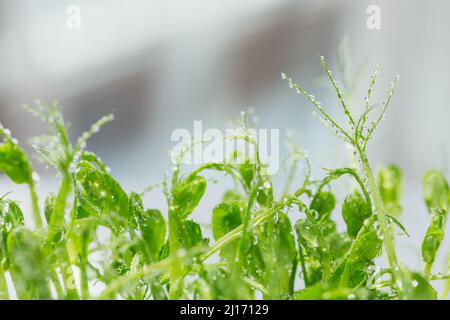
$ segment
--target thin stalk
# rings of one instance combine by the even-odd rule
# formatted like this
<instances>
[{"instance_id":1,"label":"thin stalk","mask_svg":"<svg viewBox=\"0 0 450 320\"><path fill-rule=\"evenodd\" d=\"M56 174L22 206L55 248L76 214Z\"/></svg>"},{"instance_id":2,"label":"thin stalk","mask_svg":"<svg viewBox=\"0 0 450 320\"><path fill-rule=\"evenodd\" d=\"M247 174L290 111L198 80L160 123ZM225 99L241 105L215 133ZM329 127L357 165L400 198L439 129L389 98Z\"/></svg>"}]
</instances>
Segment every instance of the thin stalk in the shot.
<instances>
[{"instance_id":1,"label":"thin stalk","mask_svg":"<svg viewBox=\"0 0 450 320\"><path fill-rule=\"evenodd\" d=\"M47 239L49 243L53 243L54 237L58 231L62 232L63 225L64 221L64 216L67 203L67 198L71 191L71 178L69 172L64 172L63 177L59 190L52 213L48 229Z\"/></svg>"},{"instance_id":2,"label":"thin stalk","mask_svg":"<svg viewBox=\"0 0 450 320\"><path fill-rule=\"evenodd\" d=\"M57 295L58 299L64 299L65 297L64 291L61 284L60 280L55 270L50 270L50 278L55 288Z\"/></svg>"},{"instance_id":3,"label":"thin stalk","mask_svg":"<svg viewBox=\"0 0 450 320\"><path fill-rule=\"evenodd\" d=\"M302 247L299 239L299 257L302 269L302 273L304 281L305 288L309 286L309 282L307 272L305 260Z\"/></svg>"},{"instance_id":4,"label":"thin stalk","mask_svg":"<svg viewBox=\"0 0 450 320\"><path fill-rule=\"evenodd\" d=\"M388 223L383 203L377 186L370 167L369 162L363 151L358 147L359 154L362 165L365 175L367 179L367 187L369 192L372 196L372 201L374 206L377 213L377 218L380 225L383 237L383 241L385 248L387 256L388 263L390 267L393 271L393 276L399 280L403 279L400 273L399 264L397 258L394 240L392 231Z\"/></svg>"},{"instance_id":5,"label":"thin stalk","mask_svg":"<svg viewBox=\"0 0 450 320\"><path fill-rule=\"evenodd\" d=\"M35 187L35 183L31 180L28 185L29 185L29 188L32 206L32 211L34 222L37 228L41 228L43 225L39 207L38 198Z\"/></svg>"},{"instance_id":6,"label":"thin stalk","mask_svg":"<svg viewBox=\"0 0 450 320\"><path fill-rule=\"evenodd\" d=\"M178 251L178 234L182 229L181 222L179 218L173 210L169 210L169 237L170 257L177 257ZM171 265L170 272L169 271L170 280L169 299L179 299L181 295L182 291L182 283L183 267L181 262Z\"/></svg>"},{"instance_id":7,"label":"thin stalk","mask_svg":"<svg viewBox=\"0 0 450 320\"><path fill-rule=\"evenodd\" d=\"M67 199L71 191L71 175L67 170L63 170L63 177L53 210L48 228L47 239L47 250L53 250L52 245L58 232L63 232L64 217L67 204ZM65 243L60 244L55 244L56 246L60 246L61 254L57 257L60 264L61 272L64 282L67 298L72 299L79 299L78 291L73 283L74 279L74 276L68 252Z\"/></svg>"},{"instance_id":8,"label":"thin stalk","mask_svg":"<svg viewBox=\"0 0 450 320\"><path fill-rule=\"evenodd\" d=\"M89 299L90 293L89 294L88 280L86 267L86 263L85 261L81 261L80 264L80 281L81 297L84 301L85 300Z\"/></svg>"},{"instance_id":9,"label":"thin stalk","mask_svg":"<svg viewBox=\"0 0 450 320\"><path fill-rule=\"evenodd\" d=\"M298 264L297 252L295 254L291 270L290 278L289 283L289 295L291 295L291 297L294 293L294 289L296 276Z\"/></svg>"},{"instance_id":10,"label":"thin stalk","mask_svg":"<svg viewBox=\"0 0 450 320\"><path fill-rule=\"evenodd\" d=\"M58 257L58 261L60 266L61 273L64 283L66 291L66 299L73 300L78 300L80 297L77 289L75 283L74 284L75 279L67 249L64 244L61 249L61 253Z\"/></svg>"},{"instance_id":11,"label":"thin stalk","mask_svg":"<svg viewBox=\"0 0 450 320\"><path fill-rule=\"evenodd\" d=\"M1 265L0 266L0 300L8 300L9 298L8 286L6 280L5 274L3 269Z\"/></svg>"}]
</instances>

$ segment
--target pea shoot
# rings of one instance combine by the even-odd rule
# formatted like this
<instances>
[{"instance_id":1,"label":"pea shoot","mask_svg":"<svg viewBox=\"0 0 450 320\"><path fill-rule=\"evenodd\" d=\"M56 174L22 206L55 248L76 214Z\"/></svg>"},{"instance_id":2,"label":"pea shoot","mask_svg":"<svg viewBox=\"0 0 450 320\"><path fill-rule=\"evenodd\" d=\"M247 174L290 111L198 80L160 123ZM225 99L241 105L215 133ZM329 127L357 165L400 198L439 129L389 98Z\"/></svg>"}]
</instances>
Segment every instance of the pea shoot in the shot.
<instances>
[{"instance_id":1,"label":"pea shoot","mask_svg":"<svg viewBox=\"0 0 450 320\"><path fill-rule=\"evenodd\" d=\"M396 235L410 236L399 219L409 219L402 206L403 177L400 168L394 165L382 166L375 172L366 151L391 102L398 77L389 85L386 100L379 104L372 103L372 98L379 67L374 67L360 112L347 101L348 92L344 92L321 56L320 62L345 118L344 124L332 117L320 101L283 73L282 77L297 93L305 98L328 129L352 149L357 165L326 170L322 177L313 180L308 155L291 141L290 152L285 161L288 178L280 191L260 159L258 145L249 130L251 125L245 113L241 114L240 134L225 139L238 140L252 146L246 162L236 162L243 151L237 148L229 155L230 161L205 163L190 171L182 165L183 155L195 146L191 145L171 155L175 166L160 181L141 191L127 192L97 155L87 149L88 140L114 118L110 115L103 117L72 143L67 130L68 126L57 102L46 105L39 101L25 108L48 125L48 133L32 139L31 143L41 160L59 172L59 188L42 199L44 206L40 208L36 190L37 176L27 155L8 129L0 125L0 172L14 183L26 185L30 191L31 215L24 214L21 202L15 200L12 193L0 195L0 299L225 299L436 299L438 295L432 284L436 281L445 281L442 298L450 291L449 258L445 270L435 273L435 261L441 253L450 203L450 193L447 179L441 171L431 170L423 177L423 195L430 222L423 239L421 250L424 266L422 271L408 269L396 250ZM194 219L209 191L211 173L220 181L231 181L232 185L210 212L202 212L211 219L207 226ZM167 202L167 210L143 205L147 192L162 192ZM342 199L335 192L339 181L349 178L352 183ZM385 265L379 259L384 251L387 260ZM29 215L34 219L29 225L24 222ZM338 220L343 222L344 230L338 228ZM303 164L304 173L297 173Z\"/></svg>"}]
</instances>

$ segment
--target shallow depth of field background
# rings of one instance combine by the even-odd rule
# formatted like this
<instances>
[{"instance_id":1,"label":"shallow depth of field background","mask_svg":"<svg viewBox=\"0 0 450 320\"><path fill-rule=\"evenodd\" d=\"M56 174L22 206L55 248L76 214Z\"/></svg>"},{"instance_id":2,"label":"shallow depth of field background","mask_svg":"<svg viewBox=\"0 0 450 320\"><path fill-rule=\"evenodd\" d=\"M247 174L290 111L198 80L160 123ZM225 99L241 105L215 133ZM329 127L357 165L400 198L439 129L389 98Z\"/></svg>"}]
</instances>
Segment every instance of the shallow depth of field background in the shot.
<instances>
[{"instance_id":1,"label":"shallow depth of field background","mask_svg":"<svg viewBox=\"0 0 450 320\"><path fill-rule=\"evenodd\" d=\"M316 179L322 175L320 167L346 166L348 153L343 143L327 131L311 113L306 101L295 94L279 76L284 71L318 97L334 115L340 111L334 94L320 83L322 78L319 55L327 57L331 68L336 70L336 48L343 37L347 39L351 66L355 70L362 61L363 66L355 99L355 108L361 108L371 69L378 62L382 65L374 96L381 101L391 79L397 74L402 76L387 116L369 147L369 156L373 165L395 163L403 169L405 180L404 214L401 218L412 236L398 239L401 255L410 266L421 268L420 243L429 221L420 195L420 178L427 168L445 169L448 178L450 139L450 40L450 1L378 1L248 0L244 1L174 0L70 0L0 0L0 119L29 151L26 138L45 132L44 125L20 108L23 103L30 103L37 98L48 102L56 98L63 104L66 117L72 124L70 131L74 138L101 115L114 112L117 118L90 141L88 148L101 156L127 191L140 191L147 185L161 180L170 166L168 150L175 145L169 138L175 128L193 129L193 120L202 120L204 128L226 128L227 121L251 106L256 110L261 128L279 128L282 140L286 129L296 129L301 146L309 152ZM219 201L224 186L211 183L205 197L194 216L205 222L209 221L211 207ZM71 3L81 7L82 29L74 32L66 27L66 9ZM39 165L41 195L58 187L55 172ZM366 9L371 3L381 7L381 30L368 31ZM26 190L0 178L0 194L13 190L12 198L28 203ZM154 191L145 198L146 205L164 209L165 203L160 193ZM450 246L447 238L435 271L443 268L443 256ZM344 183L334 188L349 186ZM279 182L285 176L280 172Z\"/></svg>"}]
</instances>

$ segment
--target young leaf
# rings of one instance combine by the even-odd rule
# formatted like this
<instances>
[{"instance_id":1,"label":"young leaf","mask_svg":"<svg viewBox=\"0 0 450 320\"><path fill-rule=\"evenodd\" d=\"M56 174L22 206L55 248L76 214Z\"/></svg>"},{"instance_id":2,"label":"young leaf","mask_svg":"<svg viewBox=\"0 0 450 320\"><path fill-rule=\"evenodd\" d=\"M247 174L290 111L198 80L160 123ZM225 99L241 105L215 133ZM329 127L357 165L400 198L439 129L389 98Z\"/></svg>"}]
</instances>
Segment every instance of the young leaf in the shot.
<instances>
[{"instance_id":1,"label":"young leaf","mask_svg":"<svg viewBox=\"0 0 450 320\"><path fill-rule=\"evenodd\" d=\"M7 243L8 250L11 263L11 275L15 284L18 296L22 299L51 299L51 293L48 284L48 263L44 254L40 246L40 242L36 235L30 231L23 228L18 228L11 233L8 238Z\"/></svg>"},{"instance_id":2,"label":"young leaf","mask_svg":"<svg viewBox=\"0 0 450 320\"><path fill-rule=\"evenodd\" d=\"M253 164L249 163L246 163L238 165L238 170L244 182L244 184L246 187L246 188L250 189L252 181L256 171L256 166Z\"/></svg>"},{"instance_id":3,"label":"young leaf","mask_svg":"<svg viewBox=\"0 0 450 320\"><path fill-rule=\"evenodd\" d=\"M445 226L448 213L440 208L434 208L430 226L428 228L422 243L422 256L426 264L425 270L428 275L434 262L439 248L444 238L445 232Z\"/></svg>"},{"instance_id":4,"label":"young leaf","mask_svg":"<svg viewBox=\"0 0 450 320\"><path fill-rule=\"evenodd\" d=\"M206 189L206 180L200 176L195 175L193 176L189 176L177 185L173 191L173 196L174 210L180 219L184 219L188 217L199 203Z\"/></svg>"},{"instance_id":5,"label":"young leaf","mask_svg":"<svg viewBox=\"0 0 450 320\"><path fill-rule=\"evenodd\" d=\"M368 268L374 264L373 259L381 255L383 242L378 236L376 231L373 226L373 217L371 222L366 225L359 232L352 244L343 268L340 280L340 285L344 286L353 287L357 286L366 281L369 275Z\"/></svg>"},{"instance_id":6,"label":"young leaf","mask_svg":"<svg viewBox=\"0 0 450 320\"><path fill-rule=\"evenodd\" d=\"M54 207L56 199L56 195L53 192L49 194L45 201L45 205L44 212L47 223L50 223L51 219L51 217Z\"/></svg>"},{"instance_id":7,"label":"young leaf","mask_svg":"<svg viewBox=\"0 0 450 320\"><path fill-rule=\"evenodd\" d=\"M139 227L141 231L142 240L141 244L144 250L145 255L149 261L158 261L160 254L165 242L166 230L166 226L164 218L159 210L155 209L150 209L143 213L139 220Z\"/></svg>"},{"instance_id":8,"label":"young leaf","mask_svg":"<svg viewBox=\"0 0 450 320\"><path fill-rule=\"evenodd\" d=\"M224 235L237 227L242 224L241 215L241 208L237 205L233 205L225 203L220 203L213 209L212 218L212 227L214 239L217 240Z\"/></svg>"},{"instance_id":9,"label":"young leaf","mask_svg":"<svg viewBox=\"0 0 450 320\"><path fill-rule=\"evenodd\" d=\"M258 235L258 237L262 239L262 251L265 264L265 279L264 283L269 291L272 298L280 298L289 291L290 282L293 263L296 256L296 252L295 241L290 220L286 214L279 212L274 220L272 226L269 222L264 231L270 236L264 241L264 235Z\"/></svg>"},{"instance_id":10,"label":"young leaf","mask_svg":"<svg viewBox=\"0 0 450 320\"><path fill-rule=\"evenodd\" d=\"M329 217L332 211L334 210L336 202L335 196L330 192L321 191L315 195L310 205L310 209L315 211L319 214L319 218L321 219L325 219Z\"/></svg>"},{"instance_id":11,"label":"young leaf","mask_svg":"<svg viewBox=\"0 0 450 320\"><path fill-rule=\"evenodd\" d=\"M114 221L120 218L124 220L122 223L128 221L128 197L119 184L108 174L95 168L93 165L85 161L81 161L78 166L75 176L77 184L77 196L79 203L83 210L82 212L86 212L95 216L99 216L110 213L120 215L118 216L110 216Z\"/></svg>"},{"instance_id":12,"label":"young leaf","mask_svg":"<svg viewBox=\"0 0 450 320\"><path fill-rule=\"evenodd\" d=\"M378 185L381 197L387 213L393 216L396 216L400 214L402 209L401 204L402 180L402 175L399 167L393 165L389 165L378 170Z\"/></svg>"},{"instance_id":13,"label":"young leaf","mask_svg":"<svg viewBox=\"0 0 450 320\"><path fill-rule=\"evenodd\" d=\"M268 207L272 206L273 200L273 191L272 184L267 181L263 183L263 185L258 188L257 195L256 197L258 202L261 206Z\"/></svg>"},{"instance_id":14,"label":"young leaf","mask_svg":"<svg viewBox=\"0 0 450 320\"><path fill-rule=\"evenodd\" d=\"M423 196L429 212L432 213L432 208L443 210L447 212L449 211L450 199L450 194L448 182L440 171L432 170L426 173L423 178L422 187Z\"/></svg>"},{"instance_id":15,"label":"young leaf","mask_svg":"<svg viewBox=\"0 0 450 320\"><path fill-rule=\"evenodd\" d=\"M2 172L6 175L15 183L19 184L26 183L30 183L32 179L32 171L27 158L24 152L15 144L8 142L4 142L6 143L0 144L0 172Z\"/></svg>"},{"instance_id":16,"label":"young leaf","mask_svg":"<svg viewBox=\"0 0 450 320\"><path fill-rule=\"evenodd\" d=\"M342 205L342 215L345 222L347 226L347 233L351 238L355 238L360 230L363 226L364 222L367 218L371 216L371 209L369 205L359 192L355 191L346 197Z\"/></svg>"},{"instance_id":17,"label":"young leaf","mask_svg":"<svg viewBox=\"0 0 450 320\"><path fill-rule=\"evenodd\" d=\"M420 273L414 272L410 272L406 271L406 276L408 279L408 286L404 289L403 294L406 299L411 300L437 300L437 293L435 289L431 286L427 279L423 277Z\"/></svg>"},{"instance_id":18,"label":"young leaf","mask_svg":"<svg viewBox=\"0 0 450 320\"><path fill-rule=\"evenodd\" d=\"M182 222L183 234L183 238L179 239L183 248L187 249L192 248L202 243L203 239L202 237L202 233L200 225L192 220L184 220Z\"/></svg>"}]
</instances>

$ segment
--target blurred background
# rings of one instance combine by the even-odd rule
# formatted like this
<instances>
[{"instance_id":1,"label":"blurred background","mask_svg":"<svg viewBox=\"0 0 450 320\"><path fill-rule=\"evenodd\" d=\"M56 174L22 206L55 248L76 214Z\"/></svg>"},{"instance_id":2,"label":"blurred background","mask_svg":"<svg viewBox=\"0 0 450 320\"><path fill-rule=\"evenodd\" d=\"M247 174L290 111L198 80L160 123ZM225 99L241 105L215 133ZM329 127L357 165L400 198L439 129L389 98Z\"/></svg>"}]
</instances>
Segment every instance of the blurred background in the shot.
<instances>
[{"instance_id":1,"label":"blurred background","mask_svg":"<svg viewBox=\"0 0 450 320\"><path fill-rule=\"evenodd\" d=\"M432 168L447 170L449 164L450 112L450 40L450 2L442 0L427 1L411 0L379 1L351 0L248 0L244 1L178 0L58 0L0 0L0 120L29 151L28 137L46 132L45 126L19 107L38 98L45 103L57 98L64 107L66 119L71 122L70 132L74 138L102 115L113 112L117 118L89 142L88 148L101 156L127 191L143 189L146 185L159 181L171 166L168 150L175 145L169 138L175 128L193 129L193 120L202 120L204 128L226 128L227 120L238 116L240 111L253 107L259 119L259 127L280 129L282 143L284 130L295 129L302 148L308 152L317 178L323 173L320 168L347 165L348 157L344 144L324 128L311 113L306 101L294 93L280 77L282 70L318 98L331 113L340 114L338 102L329 87L323 85L319 55L325 56L338 77L337 51L347 47L349 75L358 84L353 94L355 110L361 110L371 70L376 63L382 64L374 96L381 101L384 97L390 80L398 73L401 77L391 107L369 148L369 156L374 167L381 164L395 163L403 169L405 180L404 214L401 218L412 237L399 240L404 259L417 269L421 268L420 243L429 221L421 197L420 179L425 170ZM212 185L208 190L208 198L196 215L205 222L209 220L209 210L220 198L221 186ZM54 172L38 166L41 177L39 192L43 194L58 187ZM377 5L381 10L381 30L371 30L366 26L368 5ZM71 4L80 7L81 28L73 30L67 26L67 9ZM1 179L0 194L13 190L12 197L26 202L25 190ZM146 198L147 205L164 208L164 201L159 193L153 193ZM446 252L450 246L447 238L442 251ZM436 268L443 268L443 258Z\"/></svg>"}]
</instances>

